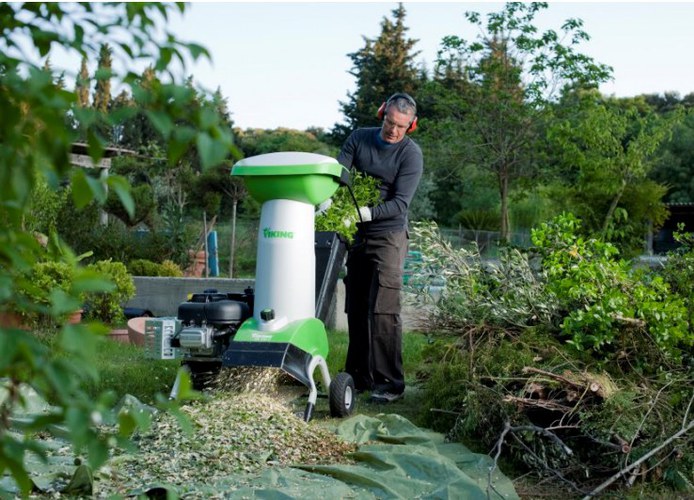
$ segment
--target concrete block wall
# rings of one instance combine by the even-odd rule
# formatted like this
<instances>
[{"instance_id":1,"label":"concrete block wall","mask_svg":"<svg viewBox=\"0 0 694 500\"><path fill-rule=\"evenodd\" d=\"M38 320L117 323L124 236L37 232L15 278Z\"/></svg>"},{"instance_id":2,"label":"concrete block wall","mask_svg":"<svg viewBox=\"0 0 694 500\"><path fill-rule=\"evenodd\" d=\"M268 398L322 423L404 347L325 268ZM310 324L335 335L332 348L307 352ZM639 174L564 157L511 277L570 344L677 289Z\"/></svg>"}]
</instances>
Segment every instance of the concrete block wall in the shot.
<instances>
[{"instance_id":1,"label":"concrete block wall","mask_svg":"<svg viewBox=\"0 0 694 500\"><path fill-rule=\"evenodd\" d=\"M249 286L254 286L254 279L204 278L176 277L148 277L134 276L133 278L136 289L136 295L124 305L128 307L135 307L149 310L156 316L176 316L179 304L185 301L189 293L199 293L208 288L215 288L222 293L226 292L241 293Z\"/></svg>"},{"instance_id":2,"label":"concrete block wall","mask_svg":"<svg viewBox=\"0 0 694 500\"><path fill-rule=\"evenodd\" d=\"M254 286L254 279L248 279L170 277L147 277L133 276L137 294L124 306L141 308L150 310L155 316L176 316L179 304L185 301L189 293L199 293L208 288L215 288L222 293L226 292L239 293L243 292L245 288ZM348 328L345 310L345 287L341 278L337 283L335 295L333 299L332 311L326 324L327 329L346 332ZM404 305L402 313L403 327L406 330L416 329L415 319L417 315L412 305Z\"/></svg>"}]
</instances>

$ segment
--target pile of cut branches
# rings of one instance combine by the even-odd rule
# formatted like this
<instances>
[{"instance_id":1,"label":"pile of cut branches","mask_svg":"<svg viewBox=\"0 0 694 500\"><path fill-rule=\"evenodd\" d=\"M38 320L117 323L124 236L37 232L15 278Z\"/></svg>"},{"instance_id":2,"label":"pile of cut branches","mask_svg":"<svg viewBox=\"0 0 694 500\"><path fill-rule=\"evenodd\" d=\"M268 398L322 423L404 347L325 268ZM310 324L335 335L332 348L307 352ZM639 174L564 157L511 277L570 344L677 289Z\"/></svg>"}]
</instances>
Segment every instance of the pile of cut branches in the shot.
<instances>
[{"instance_id":1,"label":"pile of cut branches","mask_svg":"<svg viewBox=\"0 0 694 500\"><path fill-rule=\"evenodd\" d=\"M565 214L533 231L533 249L501 248L498 260L485 261L475 249L454 248L432 225L417 224L412 231L414 246L423 257L409 283L419 284L422 313L436 342L430 347L430 366L421 370L429 403L425 423L467 443L476 442L521 469L554 481L583 496L610 486L659 483L694 494L694 406L694 339L690 305L671 283L673 277L637 268L619 258L617 250L608 243L579 234L579 221ZM438 297L427 297L427 287L417 280L433 275L444 276L446 285ZM694 265L694 252L686 263L678 261L678 270Z\"/></svg>"},{"instance_id":2,"label":"pile of cut branches","mask_svg":"<svg viewBox=\"0 0 694 500\"><path fill-rule=\"evenodd\" d=\"M477 343L474 350L460 350L461 343L440 340L431 347L431 359L436 366L424 375L427 400L425 422L435 429L449 432L450 438L467 443L478 443L484 451L515 465L520 472L569 490L574 494L587 495L598 488L661 484L691 492L694 473L694 377L686 370L671 370L666 379L620 376L619 371L598 370L566 355L554 339L538 337L536 332L525 332L511 338L488 338Z\"/></svg>"}]
</instances>

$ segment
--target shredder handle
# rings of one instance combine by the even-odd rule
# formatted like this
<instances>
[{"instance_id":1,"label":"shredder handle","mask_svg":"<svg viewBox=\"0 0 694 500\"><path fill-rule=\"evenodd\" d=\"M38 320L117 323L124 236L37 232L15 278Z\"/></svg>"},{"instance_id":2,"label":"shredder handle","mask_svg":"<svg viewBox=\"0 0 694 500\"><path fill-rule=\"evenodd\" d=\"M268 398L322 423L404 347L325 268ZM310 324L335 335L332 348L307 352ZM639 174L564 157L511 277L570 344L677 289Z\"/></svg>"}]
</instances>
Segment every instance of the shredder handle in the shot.
<instances>
[{"instance_id":1,"label":"shredder handle","mask_svg":"<svg viewBox=\"0 0 694 500\"><path fill-rule=\"evenodd\" d=\"M351 181L349 169L343 166L341 171L339 184L342 186L351 186Z\"/></svg>"}]
</instances>

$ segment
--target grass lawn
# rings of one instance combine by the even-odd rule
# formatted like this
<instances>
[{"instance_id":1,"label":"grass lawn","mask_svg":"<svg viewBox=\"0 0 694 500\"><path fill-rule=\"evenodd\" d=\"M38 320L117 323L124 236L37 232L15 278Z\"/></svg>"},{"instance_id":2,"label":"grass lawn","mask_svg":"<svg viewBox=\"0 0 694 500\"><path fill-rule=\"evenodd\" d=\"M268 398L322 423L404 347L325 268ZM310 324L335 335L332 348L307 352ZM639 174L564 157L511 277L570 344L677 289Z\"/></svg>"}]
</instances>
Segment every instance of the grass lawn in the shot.
<instances>
[{"instance_id":1,"label":"grass lawn","mask_svg":"<svg viewBox=\"0 0 694 500\"><path fill-rule=\"evenodd\" d=\"M362 414L373 415L381 413L396 413L412 421L416 424L418 416L421 410L420 401L420 392L416 384L415 376L424 361L423 354L424 348L428 342L428 337L424 334L413 332L406 332L403 336L403 362L407 385L404 398L395 402L386 404L370 402L369 393L363 393L358 396L355 411ZM348 342L348 336L346 332L329 332L330 351L327 360L331 375L343 369L346 357Z\"/></svg>"},{"instance_id":2,"label":"grass lawn","mask_svg":"<svg viewBox=\"0 0 694 500\"><path fill-rule=\"evenodd\" d=\"M99 382L91 384L86 388L89 393L94 396L107 390L112 390L120 397L126 394L131 394L145 403L150 404L154 402L156 393L160 393L168 395L175 379L177 371L180 365L180 360L158 360L146 359L144 348L134 345L104 339L99 348L95 362L99 373Z\"/></svg>"},{"instance_id":3,"label":"grass lawn","mask_svg":"<svg viewBox=\"0 0 694 500\"><path fill-rule=\"evenodd\" d=\"M153 403L157 393L168 395L174 382L181 360L158 360L146 359L144 348L105 339L100 347L96 361L100 377L99 382L88 387L89 394L95 395L106 390L112 390L119 396L131 394L145 403ZM406 378L408 385L404 399L388 404L376 404L370 402L368 393L358 395L356 412L372 415L384 412L397 413L414 421L420 408L416 403L418 399L418 391L415 383L415 375L423 360L422 351L428 340L425 335L417 333L405 333L403 337L403 355ZM346 332L330 331L328 335L330 349L327 361L331 377L343 369L348 345L348 337ZM327 416L327 403L319 402L315 417ZM321 381L319 370L315 370L314 377L317 382ZM295 403L300 404L301 398Z\"/></svg>"}]
</instances>

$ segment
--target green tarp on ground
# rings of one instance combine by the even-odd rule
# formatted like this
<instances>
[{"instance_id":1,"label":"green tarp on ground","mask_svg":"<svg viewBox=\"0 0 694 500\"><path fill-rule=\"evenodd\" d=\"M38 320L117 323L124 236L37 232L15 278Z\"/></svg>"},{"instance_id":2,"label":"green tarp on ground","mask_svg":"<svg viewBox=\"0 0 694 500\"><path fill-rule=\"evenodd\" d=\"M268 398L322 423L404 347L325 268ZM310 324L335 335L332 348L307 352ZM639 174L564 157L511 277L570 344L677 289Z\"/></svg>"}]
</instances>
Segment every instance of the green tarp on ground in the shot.
<instances>
[{"instance_id":1,"label":"green tarp on ground","mask_svg":"<svg viewBox=\"0 0 694 500\"><path fill-rule=\"evenodd\" d=\"M445 443L443 435L419 428L401 416L392 414L373 417L358 415L344 421L338 427L337 432L343 439L362 444L353 456L357 465L306 466L301 469L331 476L361 492L368 493L379 498L509 498L518 498L511 481L497 470L493 472L489 486L489 472L493 462L489 456L473 453L464 446L456 443Z\"/></svg>"},{"instance_id":2,"label":"green tarp on ground","mask_svg":"<svg viewBox=\"0 0 694 500\"><path fill-rule=\"evenodd\" d=\"M372 417L358 415L343 421L336 430L343 439L362 444L352 456L356 463L348 465L298 465L294 468L270 470L254 479L247 486L225 494L227 498L296 498L306 499L345 498L368 499L377 498L478 499L519 499L511 481L495 469L489 485L489 472L493 462L489 456L474 453L459 443L445 443L442 435L421 429L399 415L383 415Z\"/></svg>"},{"instance_id":3,"label":"green tarp on ground","mask_svg":"<svg viewBox=\"0 0 694 500\"><path fill-rule=\"evenodd\" d=\"M156 493L175 498L179 495L201 498L212 496L232 499L241 498L303 499L350 498L358 499L395 498L519 499L510 480L497 469L489 477L493 461L489 456L473 453L460 443L445 443L443 435L419 428L403 417L395 414L382 414L375 417L358 415L339 422L334 431L345 440L359 445L357 451L351 455L354 462L350 464L320 465L296 465L292 467L271 467L259 475L243 474L235 475L204 484L187 484L184 490L168 485L143 485L131 494ZM80 468L68 462L69 458L55 453L46 464L33 460L26 464L39 491L48 491L59 477L62 483L71 485L81 478ZM40 399L34 394L27 397L29 413L42 413L48 407L40 400L32 407L31 401ZM17 492L16 487L8 476L0 477L0 491ZM57 450L67 444L59 438L48 440L43 445ZM87 483L94 483L90 474ZM80 483L80 488L92 485Z\"/></svg>"}]
</instances>

